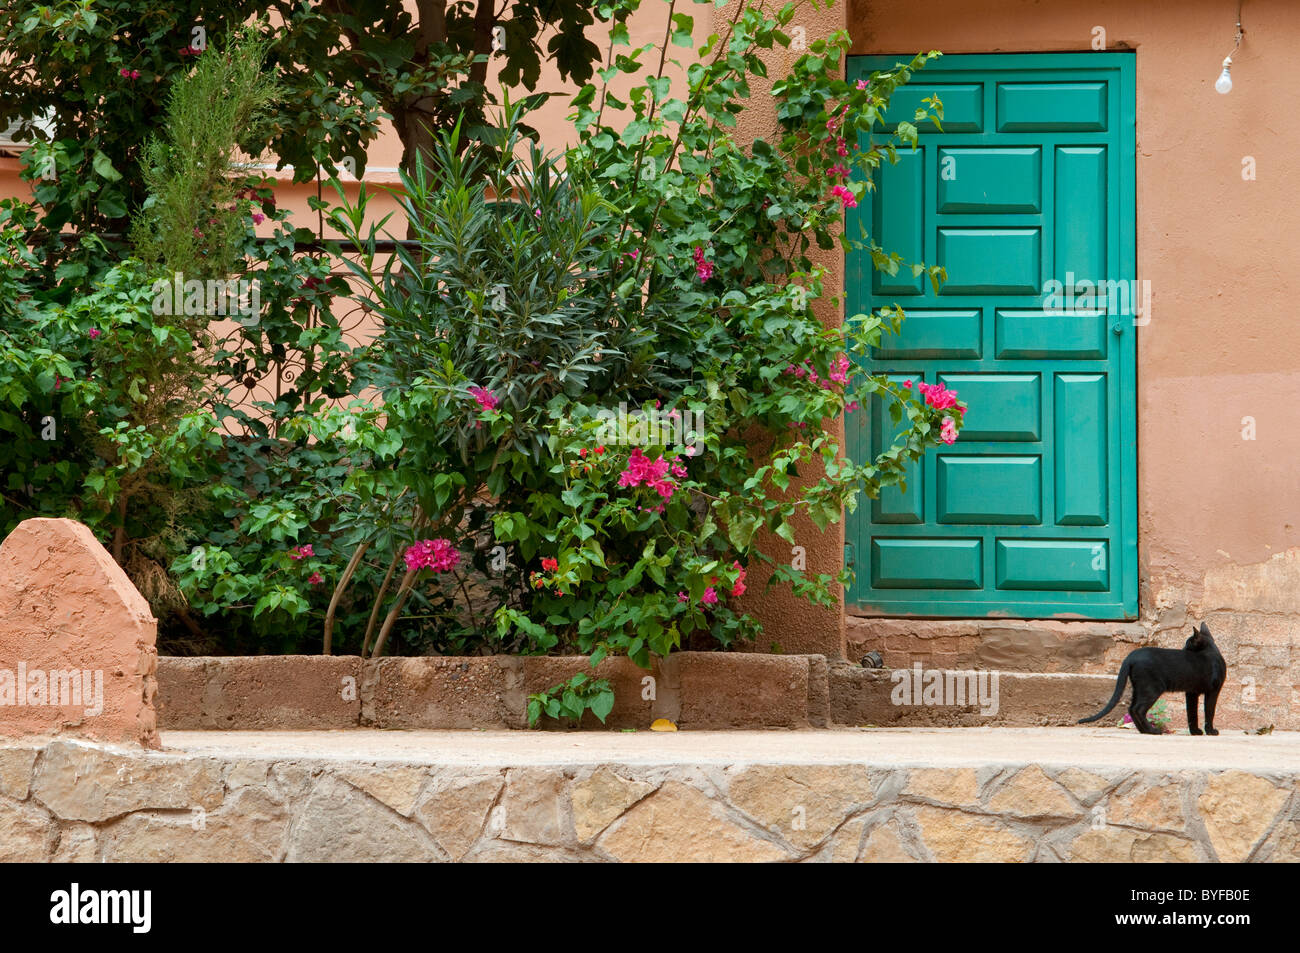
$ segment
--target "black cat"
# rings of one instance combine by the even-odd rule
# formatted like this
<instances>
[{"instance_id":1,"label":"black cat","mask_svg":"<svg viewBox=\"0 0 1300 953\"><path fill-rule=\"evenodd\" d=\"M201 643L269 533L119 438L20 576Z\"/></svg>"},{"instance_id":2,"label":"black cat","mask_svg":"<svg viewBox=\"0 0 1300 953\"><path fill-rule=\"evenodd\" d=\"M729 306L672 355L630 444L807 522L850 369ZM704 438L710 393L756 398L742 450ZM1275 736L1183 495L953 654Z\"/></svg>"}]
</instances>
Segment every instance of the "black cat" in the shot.
<instances>
[{"instance_id":1,"label":"black cat","mask_svg":"<svg viewBox=\"0 0 1300 953\"><path fill-rule=\"evenodd\" d=\"M1079 723L1095 722L1114 709L1123 694L1126 680L1132 683L1133 691L1129 712L1133 722L1140 732L1150 734L1161 733L1147 721L1146 714L1162 693L1178 690L1185 693L1190 734L1199 735L1197 704L1198 696L1205 695L1205 735L1218 735L1213 723L1217 699L1226 678L1226 664L1214 641L1206 624L1202 623L1186 642L1183 649L1143 648L1134 651L1127 656L1120 669L1114 694L1103 710L1091 717L1080 719Z\"/></svg>"}]
</instances>

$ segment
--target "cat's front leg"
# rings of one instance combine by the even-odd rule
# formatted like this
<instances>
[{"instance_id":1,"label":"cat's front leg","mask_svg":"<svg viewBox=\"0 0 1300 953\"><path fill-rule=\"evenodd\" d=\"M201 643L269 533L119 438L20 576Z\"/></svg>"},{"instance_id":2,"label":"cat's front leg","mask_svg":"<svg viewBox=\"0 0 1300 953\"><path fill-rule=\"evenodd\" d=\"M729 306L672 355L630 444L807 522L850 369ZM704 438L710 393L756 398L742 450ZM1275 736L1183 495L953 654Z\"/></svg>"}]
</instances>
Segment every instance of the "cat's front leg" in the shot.
<instances>
[{"instance_id":1,"label":"cat's front leg","mask_svg":"<svg viewBox=\"0 0 1300 953\"><path fill-rule=\"evenodd\" d=\"M1189 692L1185 693L1187 716L1190 735L1201 735L1202 731L1199 727L1199 723L1198 702L1200 697L1198 693Z\"/></svg>"},{"instance_id":2,"label":"cat's front leg","mask_svg":"<svg viewBox=\"0 0 1300 953\"><path fill-rule=\"evenodd\" d=\"M1206 693L1204 697L1205 701L1205 734L1213 736L1217 736L1220 733L1213 727L1213 723L1216 706L1220 688L1214 688Z\"/></svg>"}]
</instances>

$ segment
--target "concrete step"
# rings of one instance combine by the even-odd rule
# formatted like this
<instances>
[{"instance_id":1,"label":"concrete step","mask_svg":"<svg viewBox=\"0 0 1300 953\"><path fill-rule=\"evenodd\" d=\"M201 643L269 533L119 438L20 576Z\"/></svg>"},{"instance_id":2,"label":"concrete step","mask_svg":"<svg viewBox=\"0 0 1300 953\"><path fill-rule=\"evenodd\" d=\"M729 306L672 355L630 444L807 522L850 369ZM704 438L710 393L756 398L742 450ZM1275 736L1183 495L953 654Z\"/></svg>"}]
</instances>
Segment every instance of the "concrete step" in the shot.
<instances>
[{"instance_id":1,"label":"concrete step","mask_svg":"<svg viewBox=\"0 0 1300 953\"><path fill-rule=\"evenodd\" d=\"M829 666L831 725L884 727L1067 726L1102 709L1114 689L1114 676L1067 673L1032 673L966 669L938 670L916 664L895 669L867 669L848 663ZM1113 718L1105 718L1097 725L1114 726L1126 709L1118 705Z\"/></svg>"},{"instance_id":2,"label":"concrete step","mask_svg":"<svg viewBox=\"0 0 1300 953\"><path fill-rule=\"evenodd\" d=\"M920 660L927 668L995 670L1009 672L1103 674L1116 672L1125 654L1151 639L1144 623L1046 620L974 619L950 620L848 617L846 621L847 659L858 661L873 649L882 655L885 669L905 668Z\"/></svg>"}]
</instances>

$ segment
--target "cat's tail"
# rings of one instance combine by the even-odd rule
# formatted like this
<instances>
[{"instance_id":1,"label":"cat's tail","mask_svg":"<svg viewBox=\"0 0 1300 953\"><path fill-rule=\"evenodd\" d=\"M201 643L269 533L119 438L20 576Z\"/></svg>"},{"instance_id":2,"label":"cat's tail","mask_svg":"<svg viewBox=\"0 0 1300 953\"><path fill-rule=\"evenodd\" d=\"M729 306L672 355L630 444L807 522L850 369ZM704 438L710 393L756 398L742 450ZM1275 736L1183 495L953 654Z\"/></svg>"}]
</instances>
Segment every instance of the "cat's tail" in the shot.
<instances>
[{"instance_id":1,"label":"cat's tail","mask_svg":"<svg viewBox=\"0 0 1300 953\"><path fill-rule=\"evenodd\" d=\"M1094 722L1106 716L1116 705L1123 695L1127 681L1129 677L1130 664L1129 660L1125 659L1118 674L1116 688L1111 698L1105 707L1099 712L1092 716L1080 719L1079 724Z\"/></svg>"}]
</instances>

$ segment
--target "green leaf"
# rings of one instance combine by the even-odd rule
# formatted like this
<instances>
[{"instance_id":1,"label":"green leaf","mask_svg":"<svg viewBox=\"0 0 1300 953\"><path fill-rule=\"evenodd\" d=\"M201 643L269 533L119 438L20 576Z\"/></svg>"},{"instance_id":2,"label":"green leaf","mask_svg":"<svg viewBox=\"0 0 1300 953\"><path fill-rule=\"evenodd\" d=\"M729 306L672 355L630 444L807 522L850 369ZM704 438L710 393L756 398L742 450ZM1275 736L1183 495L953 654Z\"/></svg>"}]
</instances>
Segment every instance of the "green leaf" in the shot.
<instances>
[{"instance_id":1,"label":"green leaf","mask_svg":"<svg viewBox=\"0 0 1300 953\"><path fill-rule=\"evenodd\" d=\"M101 177L110 182L118 182L123 176L113 166L111 161L107 155L97 149L94 153L92 165L95 172Z\"/></svg>"},{"instance_id":2,"label":"green leaf","mask_svg":"<svg viewBox=\"0 0 1300 953\"><path fill-rule=\"evenodd\" d=\"M612 711L615 700L614 691L607 690L598 694L588 702L590 709L603 724L608 716Z\"/></svg>"}]
</instances>

